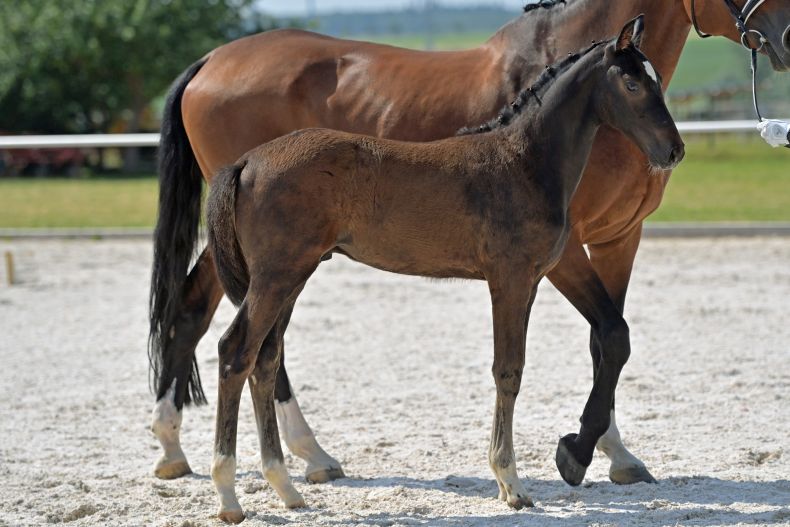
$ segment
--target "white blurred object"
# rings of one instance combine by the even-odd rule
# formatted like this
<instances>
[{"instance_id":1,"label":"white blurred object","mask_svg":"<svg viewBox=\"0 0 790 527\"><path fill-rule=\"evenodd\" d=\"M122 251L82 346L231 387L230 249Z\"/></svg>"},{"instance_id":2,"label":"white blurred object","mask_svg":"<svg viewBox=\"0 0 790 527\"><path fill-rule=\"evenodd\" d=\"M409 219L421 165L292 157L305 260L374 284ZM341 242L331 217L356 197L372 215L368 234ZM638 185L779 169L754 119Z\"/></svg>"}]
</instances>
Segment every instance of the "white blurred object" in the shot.
<instances>
[{"instance_id":1,"label":"white blurred object","mask_svg":"<svg viewBox=\"0 0 790 527\"><path fill-rule=\"evenodd\" d=\"M786 145L790 144L790 122L771 119L767 119L758 123L756 127L760 130L760 134L767 143L774 147L786 146Z\"/></svg>"}]
</instances>

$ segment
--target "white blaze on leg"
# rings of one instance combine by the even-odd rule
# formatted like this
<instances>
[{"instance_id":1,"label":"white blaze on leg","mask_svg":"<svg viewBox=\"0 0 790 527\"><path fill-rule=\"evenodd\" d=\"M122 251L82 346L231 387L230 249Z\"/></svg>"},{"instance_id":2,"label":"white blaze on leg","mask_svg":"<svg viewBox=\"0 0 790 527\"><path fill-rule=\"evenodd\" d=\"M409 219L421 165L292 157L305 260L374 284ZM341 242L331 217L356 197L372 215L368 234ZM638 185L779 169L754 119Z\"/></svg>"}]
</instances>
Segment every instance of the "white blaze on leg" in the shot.
<instances>
[{"instance_id":1,"label":"white blaze on leg","mask_svg":"<svg viewBox=\"0 0 790 527\"><path fill-rule=\"evenodd\" d=\"M220 507L218 515L222 520L237 523L244 517L242 510L235 493L235 482L236 462L234 456L220 455L215 455L211 469L211 476L215 486L220 502Z\"/></svg>"},{"instance_id":2,"label":"white blaze on leg","mask_svg":"<svg viewBox=\"0 0 790 527\"><path fill-rule=\"evenodd\" d=\"M301 411L294 395L288 401L284 402L275 401L275 409L278 422L283 433L285 442L289 450L294 454L307 462L306 476L309 481L313 482L329 480L326 476L343 477L341 465L323 450L316 440ZM311 480L311 475L317 476Z\"/></svg>"},{"instance_id":3,"label":"white blaze on leg","mask_svg":"<svg viewBox=\"0 0 790 527\"><path fill-rule=\"evenodd\" d=\"M182 421L182 412L177 409L175 403L175 392L177 379L174 379L166 394L156 404L153 410L151 429L162 445L164 453L155 466L155 475L167 479L180 476L190 471L186 458L180 445L180 429Z\"/></svg>"},{"instance_id":4,"label":"white blaze on leg","mask_svg":"<svg viewBox=\"0 0 790 527\"><path fill-rule=\"evenodd\" d=\"M296 508L305 506L305 502L302 496L293 486L287 471L283 463L278 460L264 460L262 463L262 471L264 476L283 501L286 508Z\"/></svg>"},{"instance_id":5,"label":"white blaze on leg","mask_svg":"<svg viewBox=\"0 0 790 527\"><path fill-rule=\"evenodd\" d=\"M643 61L643 65L645 69L646 72L654 82L658 83L658 78L655 70L652 65L649 61Z\"/></svg>"},{"instance_id":6,"label":"white blaze on leg","mask_svg":"<svg viewBox=\"0 0 790 527\"><path fill-rule=\"evenodd\" d=\"M599 440L597 444L597 449L603 452L611 461L610 473L613 471L645 466L642 462L627 450L623 443L618 429L616 423L614 410L610 410L610 425L607 431Z\"/></svg>"}]
</instances>

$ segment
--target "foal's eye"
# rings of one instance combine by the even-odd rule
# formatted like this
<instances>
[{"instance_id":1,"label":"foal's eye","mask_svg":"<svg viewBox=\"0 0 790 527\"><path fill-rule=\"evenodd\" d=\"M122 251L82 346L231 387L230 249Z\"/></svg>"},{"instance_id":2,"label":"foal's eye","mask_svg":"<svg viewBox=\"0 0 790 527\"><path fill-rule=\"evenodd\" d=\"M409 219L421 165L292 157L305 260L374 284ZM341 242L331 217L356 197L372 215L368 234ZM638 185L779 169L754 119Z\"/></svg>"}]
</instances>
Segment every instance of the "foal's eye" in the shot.
<instances>
[{"instance_id":1,"label":"foal's eye","mask_svg":"<svg viewBox=\"0 0 790 527\"><path fill-rule=\"evenodd\" d=\"M631 92L635 92L639 90L639 85L633 81L629 80L626 81L626 86L627 90Z\"/></svg>"}]
</instances>

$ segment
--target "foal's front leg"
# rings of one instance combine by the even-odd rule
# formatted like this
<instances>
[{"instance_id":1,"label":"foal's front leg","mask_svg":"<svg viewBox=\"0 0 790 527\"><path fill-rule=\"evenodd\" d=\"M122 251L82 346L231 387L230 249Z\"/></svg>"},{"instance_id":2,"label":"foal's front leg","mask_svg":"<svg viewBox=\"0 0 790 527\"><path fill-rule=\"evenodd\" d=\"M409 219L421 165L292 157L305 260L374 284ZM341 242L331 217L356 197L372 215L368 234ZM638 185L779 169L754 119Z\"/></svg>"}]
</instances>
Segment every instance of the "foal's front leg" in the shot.
<instances>
[{"instance_id":1,"label":"foal's front leg","mask_svg":"<svg viewBox=\"0 0 790 527\"><path fill-rule=\"evenodd\" d=\"M489 462L499 487L499 498L515 509L535 506L518 477L512 439L514 405L519 392L525 358L526 326L535 290L534 279L528 282L509 280L505 283L489 283L492 298L494 333L494 359L492 371L497 389L496 401L489 454Z\"/></svg>"}]
</instances>

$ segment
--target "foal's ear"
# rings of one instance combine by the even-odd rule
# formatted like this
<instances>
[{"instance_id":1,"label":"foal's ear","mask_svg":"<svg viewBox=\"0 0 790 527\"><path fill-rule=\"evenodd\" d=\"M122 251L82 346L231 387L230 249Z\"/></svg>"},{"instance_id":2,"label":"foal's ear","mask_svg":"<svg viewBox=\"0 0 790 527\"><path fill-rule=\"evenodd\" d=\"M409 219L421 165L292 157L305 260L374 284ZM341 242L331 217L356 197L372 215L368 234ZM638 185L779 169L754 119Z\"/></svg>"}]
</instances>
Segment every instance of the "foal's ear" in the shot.
<instances>
[{"instance_id":1,"label":"foal's ear","mask_svg":"<svg viewBox=\"0 0 790 527\"><path fill-rule=\"evenodd\" d=\"M616 42L615 47L618 51L626 48L632 44L636 47L639 48L641 44L641 39L643 34L644 24L644 15L640 14L635 18L625 24Z\"/></svg>"}]
</instances>

